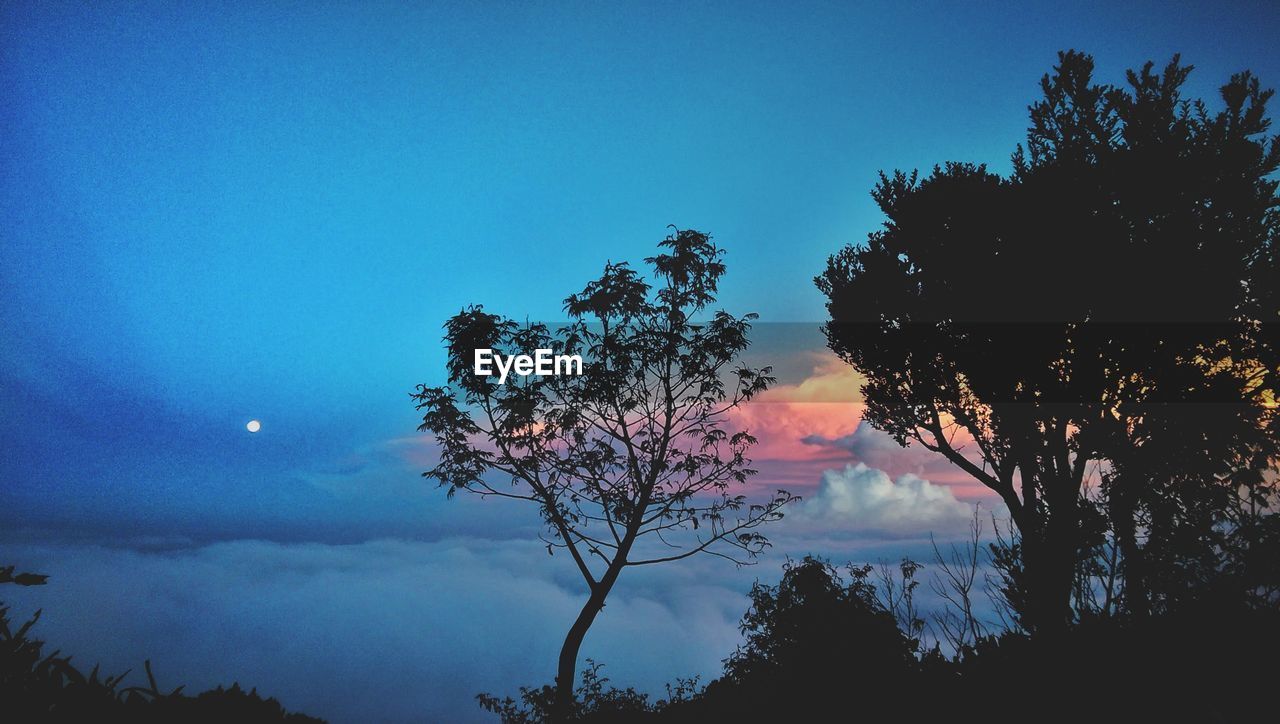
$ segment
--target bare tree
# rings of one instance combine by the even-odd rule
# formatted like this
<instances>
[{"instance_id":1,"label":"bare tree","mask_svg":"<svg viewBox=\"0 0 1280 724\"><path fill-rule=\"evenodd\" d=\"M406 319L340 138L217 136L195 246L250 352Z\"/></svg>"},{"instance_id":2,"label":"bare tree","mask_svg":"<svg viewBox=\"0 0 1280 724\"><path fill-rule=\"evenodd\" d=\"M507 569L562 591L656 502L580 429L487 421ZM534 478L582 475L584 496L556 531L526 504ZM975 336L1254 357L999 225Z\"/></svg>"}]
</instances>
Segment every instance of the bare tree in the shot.
<instances>
[{"instance_id":1,"label":"bare tree","mask_svg":"<svg viewBox=\"0 0 1280 724\"><path fill-rule=\"evenodd\" d=\"M1000 521L993 513L991 517L994 540L988 547L989 562L994 570L984 574L985 593L995 613L1000 628L1005 631L1026 632L1018 612L1020 587L1018 581L1021 574L1021 563L1020 556L1021 540L1015 525L1010 521L1006 521L1005 530L1001 529Z\"/></svg>"},{"instance_id":2,"label":"bare tree","mask_svg":"<svg viewBox=\"0 0 1280 724\"><path fill-rule=\"evenodd\" d=\"M760 503L751 503L739 488L755 473L746 454L756 440L745 430L730 431L730 413L775 382L769 367L755 369L738 364L754 315L736 317L720 310L703 322L692 321L714 301L718 281L724 272L723 253L706 235L692 230L674 232L659 244L664 253L648 259L658 283L653 288L625 263L607 263L601 277L564 301L570 323L554 330L542 324L519 324L472 306L445 323L449 357L449 387L419 387L413 396L424 415L420 430L431 433L441 448L438 465L424 473L452 493L460 491L533 503L545 522L547 551L568 550L590 594L568 632L559 656L555 708L560 719L570 710L577 657L582 641L624 568L677 561L701 553L723 557L738 564L748 563L769 545L756 528L781 517L781 508L796 497L779 490ZM583 358L581 374L515 377L505 383L475 374L471 363L478 348L509 355L543 349Z\"/></svg>"},{"instance_id":3,"label":"bare tree","mask_svg":"<svg viewBox=\"0 0 1280 724\"><path fill-rule=\"evenodd\" d=\"M878 563L876 573L879 584L877 595L882 605L893 615L901 629L912 639L916 641L918 648L924 649L923 637L926 625L915 603L915 592L920 583L916 578L916 574L922 569L923 565L908 558L903 558L896 566L882 560Z\"/></svg>"},{"instance_id":4,"label":"bare tree","mask_svg":"<svg viewBox=\"0 0 1280 724\"><path fill-rule=\"evenodd\" d=\"M982 523L976 511L970 526L970 535L963 545L952 544L945 556L931 535L936 571L930 587L945 603L943 610L933 615L940 637L958 653L967 647L973 646L987 631L976 615L974 607L974 592L980 566Z\"/></svg>"}]
</instances>

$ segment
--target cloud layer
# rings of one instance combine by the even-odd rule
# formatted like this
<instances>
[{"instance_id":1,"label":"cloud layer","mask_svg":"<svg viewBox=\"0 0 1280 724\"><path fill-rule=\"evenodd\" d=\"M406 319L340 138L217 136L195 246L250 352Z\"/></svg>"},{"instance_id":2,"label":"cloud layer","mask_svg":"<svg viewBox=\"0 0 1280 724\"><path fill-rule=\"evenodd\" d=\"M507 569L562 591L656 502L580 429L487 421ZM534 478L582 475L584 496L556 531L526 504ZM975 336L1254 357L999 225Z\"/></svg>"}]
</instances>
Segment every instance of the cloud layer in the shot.
<instances>
[{"instance_id":1,"label":"cloud layer","mask_svg":"<svg viewBox=\"0 0 1280 724\"><path fill-rule=\"evenodd\" d=\"M18 618L45 609L35 634L87 666L100 662L107 672L140 671L143 660L150 657L162 687L184 683L192 692L238 680L280 699L287 707L339 721L468 721L485 720L472 697L481 691L513 695L517 685L550 682L562 636L584 599L574 568L559 556L550 558L536 541L456 539L431 543L383 540L351 545L301 544L237 541L173 550L54 544L6 545L5 556L28 569L52 574L48 586L2 591ZM613 680L657 692L677 676L714 675L738 641L736 622L747 606L750 574L711 560L637 571L620 585L588 637L582 655L604 661Z\"/></svg>"}]
</instances>

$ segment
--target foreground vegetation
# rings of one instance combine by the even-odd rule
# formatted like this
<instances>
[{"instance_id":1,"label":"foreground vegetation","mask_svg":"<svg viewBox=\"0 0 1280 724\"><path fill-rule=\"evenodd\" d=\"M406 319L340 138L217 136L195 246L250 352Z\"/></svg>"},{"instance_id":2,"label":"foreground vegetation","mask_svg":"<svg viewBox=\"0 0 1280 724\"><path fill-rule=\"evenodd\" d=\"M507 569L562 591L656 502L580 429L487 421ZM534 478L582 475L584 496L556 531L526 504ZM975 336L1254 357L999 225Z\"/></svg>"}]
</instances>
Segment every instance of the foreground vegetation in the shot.
<instances>
[{"instance_id":1,"label":"foreground vegetation","mask_svg":"<svg viewBox=\"0 0 1280 724\"><path fill-rule=\"evenodd\" d=\"M803 721L843 719L874 721L921 722L979 716L983 722L1068 721L1257 722L1275 715L1270 687L1278 671L1274 653L1280 649L1280 608L1205 599L1155 617L1085 617L1054 638L1030 634L1018 627L988 633L984 624L953 611L936 614L931 620L900 618L913 610L910 601L917 565L907 564L907 578L873 580L878 572L869 566L838 569L817 558L789 564L777 586L755 585L751 607L740 623L747 642L724 662L723 675L700 689L696 681L680 680L657 702L634 690L610 687L597 662L584 669L571 720L582 722ZM514 724L554 720L551 687L522 689L519 699L478 696L481 706ZM944 655L945 638L931 638L945 619L980 633Z\"/></svg>"},{"instance_id":2,"label":"foreground vegetation","mask_svg":"<svg viewBox=\"0 0 1280 724\"><path fill-rule=\"evenodd\" d=\"M125 685L129 672L113 675L101 674L97 665L87 674L58 651L44 654L44 643L30 635L40 617L39 611L28 621L15 627L9 616L9 608L0 603L0 720L14 722L99 722L103 721L152 722L240 722L246 724L278 722L293 724L322 723L320 719L287 711L274 698L264 698L253 689L246 691L237 683L228 688L220 687L194 695L184 695L182 685L167 691L160 689L149 660L144 664L146 685ZM21 585L44 585L46 576L26 573L15 574L13 567L0 568L0 582Z\"/></svg>"}]
</instances>

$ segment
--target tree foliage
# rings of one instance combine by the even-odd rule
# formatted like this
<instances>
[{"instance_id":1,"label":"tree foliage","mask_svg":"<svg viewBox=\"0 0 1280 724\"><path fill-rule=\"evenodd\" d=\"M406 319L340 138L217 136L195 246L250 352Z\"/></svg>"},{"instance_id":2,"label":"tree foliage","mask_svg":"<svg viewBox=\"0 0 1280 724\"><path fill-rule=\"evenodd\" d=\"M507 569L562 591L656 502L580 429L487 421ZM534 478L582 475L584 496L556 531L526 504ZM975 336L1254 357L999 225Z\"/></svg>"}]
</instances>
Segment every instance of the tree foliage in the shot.
<instances>
[{"instance_id":1,"label":"tree foliage","mask_svg":"<svg viewBox=\"0 0 1280 724\"><path fill-rule=\"evenodd\" d=\"M1108 536L1119 546L1126 591L1117 601L1136 614L1151 607L1166 554L1215 566L1215 527L1250 505L1266 505L1273 484L1267 477L1280 447L1275 394L1280 378L1277 180L1280 145L1269 133L1266 105L1271 96L1248 71L1234 76L1221 90L1222 109L1180 95L1190 68L1174 59L1159 73L1149 64L1127 75L1127 88L1096 83L1090 56L1068 51L1041 83L1043 98L1032 105L1026 146L1017 148L1008 178L969 163L947 163L923 178L915 173L883 174L872 195L886 216L883 228L832 256L816 283L828 298L830 347L865 376L866 420L900 442L934 449L1001 497L1018 529L1016 592L1027 627L1059 627L1069 620L1079 568Z\"/></svg>"}]
</instances>

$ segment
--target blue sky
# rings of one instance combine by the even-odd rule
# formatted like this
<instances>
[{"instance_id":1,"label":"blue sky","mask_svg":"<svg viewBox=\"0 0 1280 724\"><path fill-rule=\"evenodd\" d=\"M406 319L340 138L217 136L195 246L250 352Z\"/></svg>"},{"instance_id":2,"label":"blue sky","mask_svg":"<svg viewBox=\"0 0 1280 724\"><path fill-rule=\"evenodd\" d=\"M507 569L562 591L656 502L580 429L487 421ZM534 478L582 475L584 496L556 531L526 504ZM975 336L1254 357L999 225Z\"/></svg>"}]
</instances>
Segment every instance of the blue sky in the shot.
<instances>
[{"instance_id":1,"label":"blue sky","mask_svg":"<svg viewBox=\"0 0 1280 724\"><path fill-rule=\"evenodd\" d=\"M7 498L52 519L127 507L198 530L210 515L244 521L244 502L267 518L293 516L287 476L341 459L357 447L411 430L414 417L401 394L442 374L439 323L463 305L478 302L516 317L558 319L560 302L610 259L643 259L669 223L711 231L729 250L730 273L721 300L732 311L759 311L767 321L819 321L822 301L810 282L828 253L872 229L878 220L867 193L878 169L925 166L947 159L985 161L1000 169L1025 127L1025 108L1058 49L1076 47L1095 53L1102 77L1119 81L1124 68L1179 52L1198 67L1189 90L1208 95L1231 72L1250 66L1266 80L1280 77L1280 62L1269 39L1277 13L1263 4L1093 6L833 4L454 4L372 7L331 3L139 4L7 3L0 12L3 163L0 167L5 401ZM268 433L251 441L241 431L246 418L262 417Z\"/></svg>"},{"instance_id":2,"label":"blue sky","mask_svg":"<svg viewBox=\"0 0 1280 724\"><path fill-rule=\"evenodd\" d=\"M1061 48L1094 53L1102 79L1120 82L1125 68L1179 53L1196 67L1187 93L1208 98L1232 72L1252 67L1269 86L1280 84L1279 11L1272 3L968 3L964 4L842 3L49 3L0 4L0 401L0 539L72 538L87 544L137 537L357 545L387 536L434 542L461 535L514 540L532 533L527 514L461 502L444 504L400 453L417 422L406 392L444 376L439 324L470 302L520 318L559 320L561 302L611 259L641 261L672 224L711 232L730 252L722 304L772 322L819 322L824 310L811 282L827 255L879 223L868 192L879 169L926 167L945 160L983 161L1002 171L1026 126L1025 110ZM263 420L262 434L244 433L249 418Z\"/></svg>"}]
</instances>

